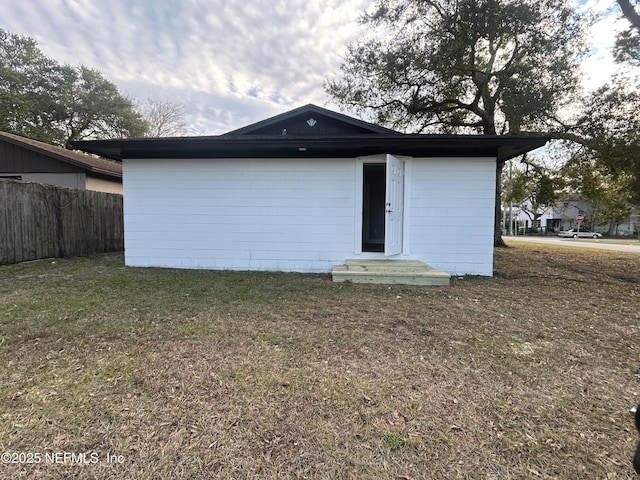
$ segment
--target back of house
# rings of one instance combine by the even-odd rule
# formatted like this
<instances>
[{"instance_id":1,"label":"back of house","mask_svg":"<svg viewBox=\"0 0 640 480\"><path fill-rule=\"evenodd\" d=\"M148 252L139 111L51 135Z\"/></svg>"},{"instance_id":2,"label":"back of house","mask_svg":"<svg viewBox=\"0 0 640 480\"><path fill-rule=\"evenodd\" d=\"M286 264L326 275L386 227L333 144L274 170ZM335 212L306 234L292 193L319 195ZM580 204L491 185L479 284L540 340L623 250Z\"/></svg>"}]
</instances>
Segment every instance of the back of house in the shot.
<instances>
[{"instance_id":1,"label":"back of house","mask_svg":"<svg viewBox=\"0 0 640 480\"><path fill-rule=\"evenodd\" d=\"M185 268L327 272L349 260L406 260L423 262L452 275L492 275L496 168L499 163L544 145L547 138L468 135L418 135L404 134L312 105L308 105L220 136L73 142L74 147L123 162L125 225L125 256L127 265Z\"/></svg>"}]
</instances>

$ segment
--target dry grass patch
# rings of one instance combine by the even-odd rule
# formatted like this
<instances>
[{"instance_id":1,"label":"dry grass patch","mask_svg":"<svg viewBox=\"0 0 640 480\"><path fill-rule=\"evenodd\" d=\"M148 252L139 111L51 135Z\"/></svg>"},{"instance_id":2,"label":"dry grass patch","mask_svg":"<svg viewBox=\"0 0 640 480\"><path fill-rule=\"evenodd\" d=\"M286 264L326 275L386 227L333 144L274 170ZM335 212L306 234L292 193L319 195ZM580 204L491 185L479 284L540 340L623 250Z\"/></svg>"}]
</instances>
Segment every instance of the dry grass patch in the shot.
<instances>
[{"instance_id":1,"label":"dry grass patch","mask_svg":"<svg viewBox=\"0 0 640 480\"><path fill-rule=\"evenodd\" d=\"M327 276L263 273L187 271L124 268L120 256L40 262L0 268L0 452L94 452L97 463L0 464L0 478L317 478L505 479L514 478L633 478L630 460L637 438L627 409L639 400L640 255L523 245L496 252L496 278L457 278L449 288L333 284ZM123 460L107 462L107 453Z\"/></svg>"}]
</instances>

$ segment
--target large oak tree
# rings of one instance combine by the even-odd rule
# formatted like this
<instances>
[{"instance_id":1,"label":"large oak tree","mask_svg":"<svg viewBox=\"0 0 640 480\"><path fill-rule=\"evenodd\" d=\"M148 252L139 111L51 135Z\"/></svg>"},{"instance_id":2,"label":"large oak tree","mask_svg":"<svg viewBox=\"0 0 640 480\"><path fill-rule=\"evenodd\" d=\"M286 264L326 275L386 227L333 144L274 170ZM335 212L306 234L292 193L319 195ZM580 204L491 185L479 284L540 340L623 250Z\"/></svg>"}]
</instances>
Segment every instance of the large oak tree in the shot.
<instances>
[{"instance_id":1,"label":"large oak tree","mask_svg":"<svg viewBox=\"0 0 640 480\"><path fill-rule=\"evenodd\" d=\"M34 40L28 37L12 34L0 29L0 130L59 145L65 145L67 141L88 138L132 137L144 135L147 127L140 114L135 111L132 101L120 93L116 86L97 71L83 66L62 65L42 53Z\"/></svg>"},{"instance_id":2,"label":"large oak tree","mask_svg":"<svg viewBox=\"0 0 640 480\"><path fill-rule=\"evenodd\" d=\"M586 47L584 39L587 21L562 0L377 0L374 10L361 19L369 28L370 36L348 46L339 77L327 80L326 89L337 102L358 113L373 117L374 121L405 131L418 132L472 132L490 135L522 134L527 131L543 131L571 101L578 88L578 68ZM500 233L500 183L502 165L497 166L495 245L502 245Z\"/></svg>"}]
</instances>

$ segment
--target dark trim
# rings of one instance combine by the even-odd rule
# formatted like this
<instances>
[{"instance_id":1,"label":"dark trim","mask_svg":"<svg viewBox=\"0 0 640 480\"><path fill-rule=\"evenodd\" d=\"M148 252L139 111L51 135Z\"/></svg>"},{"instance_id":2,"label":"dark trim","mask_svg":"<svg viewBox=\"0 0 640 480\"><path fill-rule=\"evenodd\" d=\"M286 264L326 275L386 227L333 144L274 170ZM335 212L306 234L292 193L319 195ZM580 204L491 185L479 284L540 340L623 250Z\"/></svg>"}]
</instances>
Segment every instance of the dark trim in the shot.
<instances>
[{"instance_id":1,"label":"dark trim","mask_svg":"<svg viewBox=\"0 0 640 480\"><path fill-rule=\"evenodd\" d=\"M219 136L81 141L70 142L71 147L114 160L130 158L146 159L225 158L350 158L384 153L417 157L493 157L502 162L543 146L549 141L549 137L520 136L444 135L404 134L310 104ZM329 120L313 134L305 125L305 115L319 115ZM297 133L289 136L287 126Z\"/></svg>"},{"instance_id":2,"label":"dark trim","mask_svg":"<svg viewBox=\"0 0 640 480\"><path fill-rule=\"evenodd\" d=\"M233 136L168 138L80 141L70 142L73 148L117 160L129 158L147 159L160 158L300 158L348 158L385 153L418 157L496 157L500 163L543 146L549 141L550 137L528 136L443 135L401 134L386 135L385 134L326 137L297 137Z\"/></svg>"}]
</instances>

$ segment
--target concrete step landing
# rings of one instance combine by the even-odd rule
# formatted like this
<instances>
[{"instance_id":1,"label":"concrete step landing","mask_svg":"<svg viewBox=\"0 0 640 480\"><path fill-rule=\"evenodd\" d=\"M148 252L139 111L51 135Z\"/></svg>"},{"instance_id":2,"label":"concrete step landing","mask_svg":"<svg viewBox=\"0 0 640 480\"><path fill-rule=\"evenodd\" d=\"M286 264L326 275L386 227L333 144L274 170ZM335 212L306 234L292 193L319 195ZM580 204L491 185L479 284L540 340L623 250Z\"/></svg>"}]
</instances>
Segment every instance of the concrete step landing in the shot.
<instances>
[{"instance_id":1,"label":"concrete step landing","mask_svg":"<svg viewBox=\"0 0 640 480\"><path fill-rule=\"evenodd\" d=\"M450 275L446 273L432 268L423 262L412 260L359 260L351 259L346 261L344 265L335 266L332 270L332 277L334 282L340 282L349 281L355 283L390 284L421 285L429 285L448 286L450 282Z\"/></svg>"}]
</instances>

